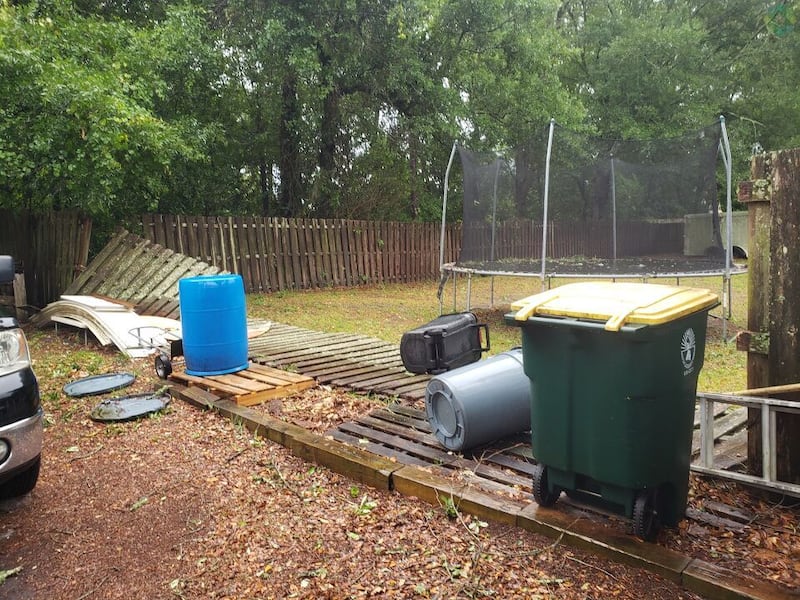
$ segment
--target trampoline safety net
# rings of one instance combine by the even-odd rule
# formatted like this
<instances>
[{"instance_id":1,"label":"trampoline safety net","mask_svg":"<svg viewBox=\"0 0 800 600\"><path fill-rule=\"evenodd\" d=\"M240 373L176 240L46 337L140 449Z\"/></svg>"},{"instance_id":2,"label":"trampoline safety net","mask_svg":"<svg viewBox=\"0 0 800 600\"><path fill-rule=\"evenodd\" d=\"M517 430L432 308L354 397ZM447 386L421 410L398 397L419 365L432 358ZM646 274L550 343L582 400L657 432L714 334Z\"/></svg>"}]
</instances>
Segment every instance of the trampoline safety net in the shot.
<instances>
[{"instance_id":1,"label":"trampoline safety net","mask_svg":"<svg viewBox=\"0 0 800 600\"><path fill-rule=\"evenodd\" d=\"M577 133L553 124L544 129L539 138L503 153L481 153L458 147L463 178L463 222L458 266L489 273L537 273L560 276L650 276L684 274L721 273L730 266L730 253L726 253L724 214L720 212L717 179L720 152L725 157L722 142L725 124L719 123L676 138L652 140L603 140Z\"/></svg>"}]
</instances>

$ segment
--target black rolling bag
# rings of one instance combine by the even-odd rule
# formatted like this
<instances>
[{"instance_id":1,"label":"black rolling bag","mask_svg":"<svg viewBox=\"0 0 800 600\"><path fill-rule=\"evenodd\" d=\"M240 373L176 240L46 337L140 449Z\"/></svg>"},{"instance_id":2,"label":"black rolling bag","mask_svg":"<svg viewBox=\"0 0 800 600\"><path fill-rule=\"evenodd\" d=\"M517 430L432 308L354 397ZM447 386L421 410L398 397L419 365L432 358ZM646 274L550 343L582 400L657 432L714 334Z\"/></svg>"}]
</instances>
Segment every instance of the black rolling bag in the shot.
<instances>
[{"instance_id":1,"label":"black rolling bag","mask_svg":"<svg viewBox=\"0 0 800 600\"><path fill-rule=\"evenodd\" d=\"M434 374L444 372L479 360L482 352L489 350L490 346L488 326L477 322L476 314L469 312L441 316L426 324L403 334L400 345L400 353L405 368L410 372L418 374L429 373Z\"/></svg>"}]
</instances>

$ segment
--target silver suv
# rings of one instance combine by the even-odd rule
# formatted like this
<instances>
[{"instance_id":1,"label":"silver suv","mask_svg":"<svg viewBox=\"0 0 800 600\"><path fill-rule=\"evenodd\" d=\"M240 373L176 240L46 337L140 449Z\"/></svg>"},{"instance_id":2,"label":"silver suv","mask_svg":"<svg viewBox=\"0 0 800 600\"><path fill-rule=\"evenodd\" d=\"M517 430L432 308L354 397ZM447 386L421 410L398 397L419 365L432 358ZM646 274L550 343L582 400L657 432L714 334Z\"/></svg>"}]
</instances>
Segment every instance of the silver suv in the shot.
<instances>
[{"instance_id":1,"label":"silver suv","mask_svg":"<svg viewBox=\"0 0 800 600\"><path fill-rule=\"evenodd\" d=\"M43 410L40 403L38 382L31 367L27 340L15 317L0 305L0 498L7 498L26 494L35 487L39 475L43 434ZM14 279L14 262L11 256L0 256L0 284L11 284Z\"/></svg>"}]
</instances>

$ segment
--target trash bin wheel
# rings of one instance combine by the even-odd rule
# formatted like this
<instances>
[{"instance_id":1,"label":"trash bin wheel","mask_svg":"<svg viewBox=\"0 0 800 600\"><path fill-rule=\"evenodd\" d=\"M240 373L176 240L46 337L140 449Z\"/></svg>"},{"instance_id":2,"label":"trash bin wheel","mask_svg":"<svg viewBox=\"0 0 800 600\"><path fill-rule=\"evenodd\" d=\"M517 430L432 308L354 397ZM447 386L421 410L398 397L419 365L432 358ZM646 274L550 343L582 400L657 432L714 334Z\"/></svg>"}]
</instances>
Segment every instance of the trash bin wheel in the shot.
<instances>
[{"instance_id":1,"label":"trash bin wheel","mask_svg":"<svg viewBox=\"0 0 800 600\"><path fill-rule=\"evenodd\" d=\"M648 490L642 490L636 493L633 510L633 520L634 534L639 537L647 541L654 541L658 532L659 526L655 504L655 500L653 492Z\"/></svg>"},{"instance_id":2,"label":"trash bin wheel","mask_svg":"<svg viewBox=\"0 0 800 600\"><path fill-rule=\"evenodd\" d=\"M549 491L548 486L547 470L545 466L541 464L537 464L534 468L532 477L533 481L532 488L534 500L541 506L546 507L554 505L560 496L560 490Z\"/></svg>"},{"instance_id":3,"label":"trash bin wheel","mask_svg":"<svg viewBox=\"0 0 800 600\"><path fill-rule=\"evenodd\" d=\"M158 377L162 379L167 379L173 370L171 360L167 355L163 353L158 353L155 358L155 370Z\"/></svg>"}]
</instances>

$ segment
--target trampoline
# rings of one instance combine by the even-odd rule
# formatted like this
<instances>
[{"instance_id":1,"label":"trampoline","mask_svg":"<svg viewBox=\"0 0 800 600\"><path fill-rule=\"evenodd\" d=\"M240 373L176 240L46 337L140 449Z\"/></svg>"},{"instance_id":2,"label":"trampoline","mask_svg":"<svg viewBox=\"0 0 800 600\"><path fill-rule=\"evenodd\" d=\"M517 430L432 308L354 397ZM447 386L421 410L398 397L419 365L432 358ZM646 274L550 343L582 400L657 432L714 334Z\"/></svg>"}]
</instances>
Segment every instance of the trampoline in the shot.
<instances>
[{"instance_id":1,"label":"trampoline","mask_svg":"<svg viewBox=\"0 0 800 600\"><path fill-rule=\"evenodd\" d=\"M634 279L720 277L723 289L723 316L730 316L730 278L747 270L733 259L745 257L746 249L735 245L732 239L731 152L723 116L717 123L675 138L652 140L611 140L595 138L563 128L552 120L536 139L502 152L476 152L454 143L445 177L440 250L439 310L443 310L443 289L452 277L456 311L456 278L467 277L466 310L471 309L471 283L473 275L539 278L542 290L550 287L555 278ZM460 157L463 216L458 261L445 263L445 221L451 172L456 154ZM724 184L724 202L719 191Z\"/></svg>"}]
</instances>

